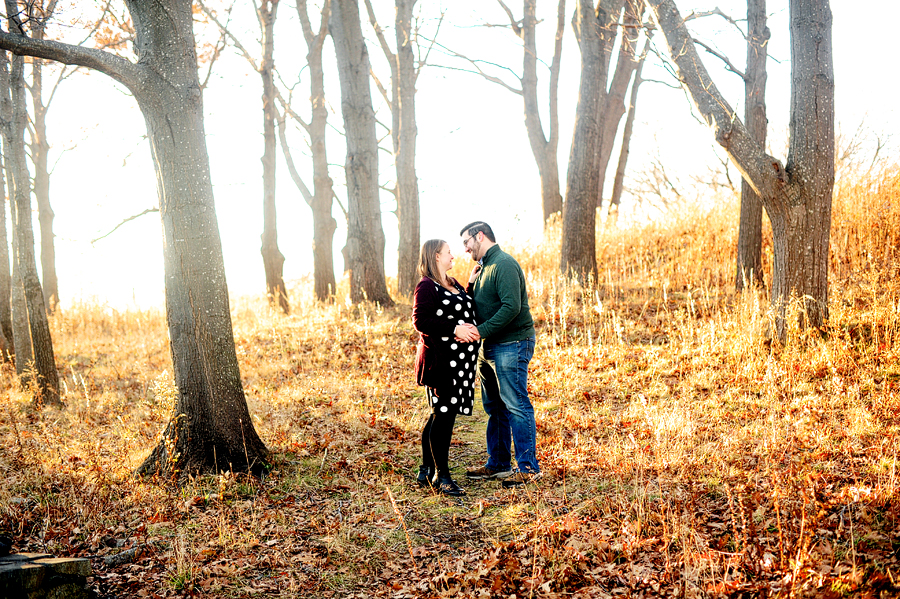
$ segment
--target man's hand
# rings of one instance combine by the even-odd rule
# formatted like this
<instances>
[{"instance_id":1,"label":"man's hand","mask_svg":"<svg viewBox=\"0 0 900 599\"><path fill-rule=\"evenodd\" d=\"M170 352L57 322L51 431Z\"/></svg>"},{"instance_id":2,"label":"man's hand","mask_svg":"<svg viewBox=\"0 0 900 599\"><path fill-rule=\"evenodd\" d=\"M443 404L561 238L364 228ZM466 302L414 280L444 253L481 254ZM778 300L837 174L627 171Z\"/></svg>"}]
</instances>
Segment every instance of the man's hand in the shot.
<instances>
[{"instance_id":1,"label":"man's hand","mask_svg":"<svg viewBox=\"0 0 900 599\"><path fill-rule=\"evenodd\" d=\"M480 340L480 335L476 326L469 324L463 324L457 326L454 331L455 339L460 342L470 343Z\"/></svg>"}]
</instances>

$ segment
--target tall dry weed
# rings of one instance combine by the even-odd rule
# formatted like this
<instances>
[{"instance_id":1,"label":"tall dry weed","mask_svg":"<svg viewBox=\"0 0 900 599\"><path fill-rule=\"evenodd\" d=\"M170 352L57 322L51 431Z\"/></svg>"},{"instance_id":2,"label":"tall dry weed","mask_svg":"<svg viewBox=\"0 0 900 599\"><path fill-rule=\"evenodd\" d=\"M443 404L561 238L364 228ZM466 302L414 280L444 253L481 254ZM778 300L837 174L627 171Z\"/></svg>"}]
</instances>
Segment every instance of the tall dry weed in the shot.
<instances>
[{"instance_id":1,"label":"tall dry weed","mask_svg":"<svg viewBox=\"0 0 900 599\"><path fill-rule=\"evenodd\" d=\"M733 279L737 210L735 201L645 226L598 232L598 281L573 281L558 274L559 227L551 227L542 244L511 249L525 269L539 339L528 382L538 424L538 452L546 477L533 487L510 491L488 484L467 484L468 496L459 502L422 492L410 480L418 462L420 429L429 411L412 375L416 339L406 302L394 308L349 304L346 280L340 282L333 303L316 303L308 280L291 287L292 315L272 311L261 298L236 298L232 304L236 349L254 424L273 453L273 472L261 481L228 472L198 477L180 488L134 478L131 473L153 446L171 414L174 396L164 313L81 304L62 311L51 320L67 409L34 412L9 367L3 365L0 398L0 528L12 534L17 549L92 556L96 574L90 583L101 596L308 596L691 596L807 596L896 593L900 430L897 249L900 176L894 167L871 179L841 180L836 188L832 240L831 321L825 338L793 327L784 345L772 346L766 338L773 318L763 289L735 295ZM484 414L458 420L452 454L456 477L484 460ZM134 564L108 567L102 557L141 547ZM461 257L453 272L466 280L472 262ZM764 263L770 269L770 242L766 241Z\"/></svg>"}]
</instances>

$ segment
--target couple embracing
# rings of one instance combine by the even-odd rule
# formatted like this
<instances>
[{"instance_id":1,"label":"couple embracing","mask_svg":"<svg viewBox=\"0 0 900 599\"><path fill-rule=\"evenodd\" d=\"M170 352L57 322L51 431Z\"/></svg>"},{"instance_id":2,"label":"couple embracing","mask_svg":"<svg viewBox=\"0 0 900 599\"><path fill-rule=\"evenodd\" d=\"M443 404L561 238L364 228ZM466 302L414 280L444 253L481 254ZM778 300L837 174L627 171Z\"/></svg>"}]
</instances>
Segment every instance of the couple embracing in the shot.
<instances>
[{"instance_id":1,"label":"couple embracing","mask_svg":"<svg viewBox=\"0 0 900 599\"><path fill-rule=\"evenodd\" d=\"M536 454L536 431L534 411L527 392L527 370L535 348L535 331L528 303L524 274L519 264L497 244L492 228L486 222L476 221L463 228L460 233L465 250L477 264L465 288L447 274L454 260L449 244L442 240L426 240L421 249L418 269L422 278L414 292L413 325L420 334L416 359L416 383L425 386L431 413L422 432L422 460L417 479L418 484L449 496L465 495L465 491L451 478L448 462L449 449L456 415L472 415L476 375L480 381L482 403L488 418L486 434L488 463L465 473L469 480L501 479L504 488L522 485L541 476ZM512 469L511 442L515 448L516 468Z\"/></svg>"}]
</instances>

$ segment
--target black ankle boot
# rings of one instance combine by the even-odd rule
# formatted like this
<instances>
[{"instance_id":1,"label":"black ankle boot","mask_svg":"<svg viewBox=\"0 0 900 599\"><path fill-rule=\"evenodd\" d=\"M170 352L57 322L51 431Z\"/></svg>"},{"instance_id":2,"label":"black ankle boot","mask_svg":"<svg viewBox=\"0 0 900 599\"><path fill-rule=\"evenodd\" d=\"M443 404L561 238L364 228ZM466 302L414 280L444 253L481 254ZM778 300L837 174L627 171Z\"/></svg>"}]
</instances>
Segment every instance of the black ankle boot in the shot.
<instances>
[{"instance_id":1,"label":"black ankle boot","mask_svg":"<svg viewBox=\"0 0 900 599\"><path fill-rule=\"evenodd\" d=\"M417 484L421 487L432 487L434 483L435 468L431 466L420 466L417 478Z\"/></svg>"},{"instance_id":2,"label":"black ankle boot","mask_svg":"<svg viewBox=\"0 0 900 599\"><path fill-rule=\"evenodd\" d=\"M449 474L443 475L438 474L434 484L434 490L441 494L454 497L462 496L466 494L464 490L453 480Z\"/></svg>"}]
</instances>

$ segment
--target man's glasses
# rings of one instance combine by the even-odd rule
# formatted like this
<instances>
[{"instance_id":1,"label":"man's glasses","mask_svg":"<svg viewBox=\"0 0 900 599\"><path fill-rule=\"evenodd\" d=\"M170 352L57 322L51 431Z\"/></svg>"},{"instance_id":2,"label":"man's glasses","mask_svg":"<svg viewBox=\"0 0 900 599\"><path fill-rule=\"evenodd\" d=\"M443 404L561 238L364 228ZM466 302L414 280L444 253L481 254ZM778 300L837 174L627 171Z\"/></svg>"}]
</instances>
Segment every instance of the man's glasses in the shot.
<instances>
[{"instance_id":1,"label":"man's glasses","mask_svg":"<svg viewBox=\"0 0 900 599\"><path fill-rule=\"evenodd\" d=\"M477 233L463 240L463 243L464 247L467 247L469 241L477 236L478 232L475 232Z\"/></svg>"}]
</instances>

